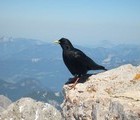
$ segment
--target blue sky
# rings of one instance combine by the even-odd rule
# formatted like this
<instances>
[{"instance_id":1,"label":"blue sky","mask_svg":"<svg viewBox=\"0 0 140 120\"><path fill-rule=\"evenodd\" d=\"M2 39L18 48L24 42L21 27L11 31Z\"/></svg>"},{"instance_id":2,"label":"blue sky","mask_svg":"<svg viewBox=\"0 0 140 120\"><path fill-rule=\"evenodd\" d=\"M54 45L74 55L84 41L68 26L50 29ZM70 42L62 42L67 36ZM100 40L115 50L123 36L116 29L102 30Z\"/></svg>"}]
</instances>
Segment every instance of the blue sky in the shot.
<instances>
[{"instance_id":1,"label":"blue sky","mask_svg":"<svg viewBox=\"0 0 140 120\"><path fill-rule=\"evenodd\" d=\"M38 39L45 40L49 42L64 37L69 38L73 42L77 44L86 44L91 45L95 43L103 40L107 40L111 41L115 43L117 42L126 43L140 43L140 0L0 0L0 36L7 36L18 37Z\"/></svg>"}]
</instances>

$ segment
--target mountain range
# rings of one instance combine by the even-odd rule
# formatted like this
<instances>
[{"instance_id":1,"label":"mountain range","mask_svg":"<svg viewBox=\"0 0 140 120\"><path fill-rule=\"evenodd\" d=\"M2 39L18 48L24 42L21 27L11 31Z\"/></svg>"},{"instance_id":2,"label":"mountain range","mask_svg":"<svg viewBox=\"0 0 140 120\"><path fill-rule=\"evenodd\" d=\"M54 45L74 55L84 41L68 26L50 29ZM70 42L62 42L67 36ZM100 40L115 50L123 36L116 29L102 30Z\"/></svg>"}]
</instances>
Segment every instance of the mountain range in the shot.
<instances>
[{"instance_id":1,"label":"mountain range","mask_svg":"<svg viewBox=\"0 0 140 120\"><path fill-rule=\"evenodd\" d=\"M53 99L57 99L55 98L58 94L54 94L60 92L58 93L62 98L62 95L60 94L62 90L62 86L66 83L69 78L73 77L69 72L65 66L62 59L62 51L60 47L52 43L48 43L43 41L31 39L20 38L16 38L0 37L0 85L1 83L0 90L0 94L3 94L13 100L16 100L23 96L33 96L31 97L38 99L42 97L39 96L42 96L48 93L53 93ZM96 62L104 66L108 69L111 69L120 65L129 63L135 65L139 65L140 63L140 45L117 44L119 45L115 45L103 47L94 47L92 48L87 46L83 47L84 46L75 45L76 47L80 49L89 56ZM95 73L99 71L97 71L91 71L91 73ZM62 101L63 100L59 97L58 96L58 100ZM45 98L42 98L44 102Z\"/></svg>"}]
</instances>

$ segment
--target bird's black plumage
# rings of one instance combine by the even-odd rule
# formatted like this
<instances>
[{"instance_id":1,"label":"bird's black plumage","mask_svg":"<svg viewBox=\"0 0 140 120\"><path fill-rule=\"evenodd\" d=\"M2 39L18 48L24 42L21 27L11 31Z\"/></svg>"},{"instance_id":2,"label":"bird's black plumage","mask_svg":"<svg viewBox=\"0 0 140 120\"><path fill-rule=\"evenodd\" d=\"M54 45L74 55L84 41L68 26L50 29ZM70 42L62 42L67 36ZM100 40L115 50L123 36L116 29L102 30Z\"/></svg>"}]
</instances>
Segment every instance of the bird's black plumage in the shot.
<instances>
[{"instance_id":1,"label":"bird's black plumage","mask_svg":"<svg viewBox=\"0 0 140 120\"><path fill-rule=\"evenodd\" d=\"M97 64L98 63L96 63L90 58L80 50L76 48L74 48L74 47L69 40L65 38L60 38L62 39L58 40L58 42L61 46L63 51L63 60L65 64L71 73L72 75L80 77L81 75L85 75L86 74L88 70L106 70L105 67L102 66Z\"/></svg>"}]
</instances>

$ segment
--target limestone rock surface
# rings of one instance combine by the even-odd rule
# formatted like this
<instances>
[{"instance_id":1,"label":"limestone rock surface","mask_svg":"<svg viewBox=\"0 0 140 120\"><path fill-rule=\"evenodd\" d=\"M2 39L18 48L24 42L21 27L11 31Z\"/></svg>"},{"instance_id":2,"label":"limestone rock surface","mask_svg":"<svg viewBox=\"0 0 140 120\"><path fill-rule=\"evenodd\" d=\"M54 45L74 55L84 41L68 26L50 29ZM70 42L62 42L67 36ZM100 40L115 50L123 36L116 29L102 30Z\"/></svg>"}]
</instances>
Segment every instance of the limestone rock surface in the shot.
<instances>
[{"instance_id":1,"label":"limestone rock surface","mask_svg":"<svg viewBox=\"0 0 140 120\"><path fill-rule=\"evenodd\" d=\"M0 120L62 120L61 113L55 108L51 105L50 104L37 101L34 100L30 98L21 98L21 99L11 104L7 109L0 113Z\"/></svg>"},{"instance_id":2,"label":"limestone rock surface","mask_svg":"<svg viewBox=\"0 0 140 120\"><path fill-rule=\"evenodd\" d=\"M61 105L64 118L67 120L140 120L140 66L132 66L131 64L127 64L111 70L93 75L88 78L85 83L79 83L77 84L75 89L69 89L69 85L64 85L63 89L64 93L65 99Z\"/></svg>"},{"instance_id":3,"label":"limestone rock surface","mask_svg":"<svg viewBox=\"0 0 140 120\"><path fill-rule=\"evenodd\" d=\"M1 112L6 109L7 109L7 107L13 102L11 100L3 95L0 95L0 112Z\"/></svg>"}]
</instances>

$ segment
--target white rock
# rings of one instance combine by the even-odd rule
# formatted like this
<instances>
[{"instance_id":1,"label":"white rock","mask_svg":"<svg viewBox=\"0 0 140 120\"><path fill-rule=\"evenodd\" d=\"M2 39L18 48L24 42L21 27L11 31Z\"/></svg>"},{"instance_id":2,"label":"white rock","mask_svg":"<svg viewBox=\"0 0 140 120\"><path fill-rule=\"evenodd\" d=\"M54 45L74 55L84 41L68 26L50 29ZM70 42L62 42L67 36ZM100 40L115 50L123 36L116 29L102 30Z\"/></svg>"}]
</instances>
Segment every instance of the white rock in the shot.
<instances>
[{"instance_id":1,"label":"white rock","mask_svg":"<svg viewBox=\"0 0 140 120\"><path fill-rule=\"evenodd\" d=\"M71 120L140 120L140 78L136 79L136 75L140 75L140 66L136 67L129 64L128 65L124 65L117 68L100 73L99 74L90 76L86 82L84 83L79 83L76 85L76 89L73 89L69 90L69 86L65 85L63 89L65 97L65 99L62 105L61 104L63 111L63 115L66 119Z\"/></svg>"},{"instance_id":2,"label":"white rock","mask_svg":"<svg viewBox=\"0 0 140 120\"><path fill-rule=\"evenodd\" d=\"M40 102L38 100L38 102L30 98L21 98L20 100L16 101L16 102L11 104L7 109L7 110L4 111L0 113L0 120L7 120L5 119L10 120L10 119L17 120L62 120L61 113L55 108L51 105L46 103Z\"/></svg>"},{"instance_id":3,"label":"white rock","mask_svg":"<svg viewBox=\"0 0 140 120\"><path fill-rule=\"evenodd\" d=\"M0 112L1 112L6 109L7 109L7 107L13 102L11 100L3 95L0 95Z\"/></svg>"}]
</instances>

